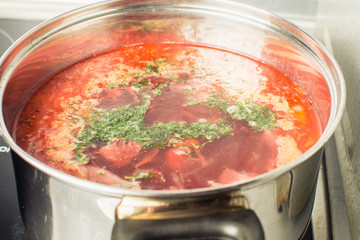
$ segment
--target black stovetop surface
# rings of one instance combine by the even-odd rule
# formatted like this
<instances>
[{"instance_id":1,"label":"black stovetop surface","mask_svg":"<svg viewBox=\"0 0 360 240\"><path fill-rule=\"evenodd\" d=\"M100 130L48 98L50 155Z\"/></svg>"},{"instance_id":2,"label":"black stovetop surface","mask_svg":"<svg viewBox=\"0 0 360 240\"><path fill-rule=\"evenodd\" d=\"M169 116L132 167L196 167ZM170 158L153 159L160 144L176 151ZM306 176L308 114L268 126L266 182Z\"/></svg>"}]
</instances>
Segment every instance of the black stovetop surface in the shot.
<instances>
[{"instance_id":1,"label":"black stovetop surface","mask_svg":"<svg viewBox=\"0 0 360 240\"><path fill-rule=\"evenodd\" d=\"M15 240L25 239L25 233L22 221L20 216L20 212L18 204L17 196L13 166L10 154L9 149L0 137L0 214L0 233L1 239L8 239Z\"/></svg>"}]
</instances>

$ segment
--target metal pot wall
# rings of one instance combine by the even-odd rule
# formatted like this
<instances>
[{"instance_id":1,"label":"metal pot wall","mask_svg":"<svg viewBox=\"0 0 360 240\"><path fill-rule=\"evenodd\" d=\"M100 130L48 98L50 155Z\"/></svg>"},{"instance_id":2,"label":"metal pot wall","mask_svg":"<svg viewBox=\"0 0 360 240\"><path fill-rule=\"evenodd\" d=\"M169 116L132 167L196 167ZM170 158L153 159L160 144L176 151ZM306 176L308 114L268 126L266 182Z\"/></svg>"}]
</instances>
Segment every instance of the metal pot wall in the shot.
<instances>
[{"instance_id":1,"label":"metal pot wall","mask_svg":"<svg viewBox=\"0 0 360 240\"><path fill-rule=\"evenodd\" d=\"M318 42L290 23L269 13L230 1L185 0L181 1L139 0L135 1L108 1L75 10L41 24L15 42L0 60L1 128L2 136L12 149L21 211L24 223L30 239L181 239L189 237L193 239L273 239L299 239L307 226L311 215L317 178L323 146L333 133L341 117L345 103L345 89L343 77L337 63ZM167 41L183 41L219 47L251 56L277 68L298 83L312 99L319 113L324 131L318 142L299 158L284 166L260 176L220 187L175 191L135 190L111 187L79 179L51 168L29 155L16 145L12 133L16 125L17 116L28 96L38 89L47 77L84 58L127 44L137 43L128 29L129 24L136 25L163 40L164 34L175 33L176 37L168 37ZM142 41L148 41L145 35Z\"/></svg>"}]
</instances>

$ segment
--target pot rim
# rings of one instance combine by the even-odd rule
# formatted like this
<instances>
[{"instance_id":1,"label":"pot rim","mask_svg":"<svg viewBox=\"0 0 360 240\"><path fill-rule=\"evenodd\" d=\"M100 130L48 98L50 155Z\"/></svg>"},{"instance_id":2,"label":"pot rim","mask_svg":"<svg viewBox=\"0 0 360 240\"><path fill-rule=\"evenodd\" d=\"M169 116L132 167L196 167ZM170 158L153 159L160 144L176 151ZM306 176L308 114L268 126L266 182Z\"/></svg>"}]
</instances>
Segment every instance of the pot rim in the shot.
<instances>
[{"instance_id":1,"label":"pot rim","mask_svg":"<svg viewBox=\"0 0 360 240\"><path fill-rule=\"evenodd\" d=\"M123 188L105 185L78 178L67 174L53 168L39 161L20 148L14 141L6 127L3 115L3 96L7 81L1 77L0 86L0 109L1 113L0 122L0 135L9 146L15 152L24 160L37 169L50 176L64 183L75 186L79 188L114 197L125 195L147 197L186 197L215 194L231 191L244 189L273 180L279 176L286 173L307 160L318 151L322 149L323 145L330 139L341 120L345 107L346 94L345 81L341 70L335 59L326 49L323 45L311 36L300 29L292 23L272 13L231 0L217 0L213 2L219 2L219 7L223 4L235 4L239 7L276 20L280 21L283 27L295 28L307 37L327 59L338 78L338 84L339 92L336 96L334 92L334 86L329 86L331 97L331 102L339 103L338 106L331 105L330 117L327 125L317 143L299 157L284 165L258 176L232 183L214 187L199 188L186 190L146 190ZM114 0L91 4L72 10L44 22L35 27L26 33L11 45L5 53L0 57L0 68L9 54L22 42L29 36L36 31L55 21L59 21L64 18L68 17L72 17L87 11L93 11L97 8L108 5L109 6L120 1ZM137 3L141 4L148 1L136 0L138 1L122 1L130 4ZM178 3L181 5L184 1L178 1L174 1L174 4ZM216 9L225 10L221 6ZM335 83L327 83L331 85ZM164 2L161 0L157 2Z\"/></svg>"}]
</instances>

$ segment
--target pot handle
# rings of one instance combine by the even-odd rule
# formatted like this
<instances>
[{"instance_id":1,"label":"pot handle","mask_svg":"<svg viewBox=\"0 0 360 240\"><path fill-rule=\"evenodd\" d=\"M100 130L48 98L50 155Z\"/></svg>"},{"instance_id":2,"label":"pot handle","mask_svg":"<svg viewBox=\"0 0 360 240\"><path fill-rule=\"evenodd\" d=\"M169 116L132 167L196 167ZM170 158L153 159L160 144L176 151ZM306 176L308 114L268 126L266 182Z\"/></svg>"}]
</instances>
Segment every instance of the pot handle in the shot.
<instances>
[{"instance_id":1,"label":"pot handle","mask_svg":"<svg viewBox=\"0 0 360 240\"><path fill-rule=\"evenodd\" d=\"M264 234L259 220L254 212L242 206L233 205L233 198L221 199L217 198L212 200L204 199L192 201L186 200L159 200L137 199L131 198L134 203L129 205L120 203L117 209L116 220L113 228L112 235L112 240L184 240L188 239L195 240L244 240L242 239L260 240L264 239Z\"/></svg>"}]
</instances>

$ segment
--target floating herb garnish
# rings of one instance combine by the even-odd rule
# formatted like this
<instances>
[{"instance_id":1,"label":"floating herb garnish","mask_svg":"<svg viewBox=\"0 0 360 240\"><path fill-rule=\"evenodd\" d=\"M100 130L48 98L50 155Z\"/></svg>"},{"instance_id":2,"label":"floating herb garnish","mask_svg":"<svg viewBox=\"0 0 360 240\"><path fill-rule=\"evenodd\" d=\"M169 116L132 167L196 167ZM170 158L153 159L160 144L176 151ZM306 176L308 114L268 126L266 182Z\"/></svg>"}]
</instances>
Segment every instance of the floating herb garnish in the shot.
<instances>
[{"instance_id":1,"label":"floating herb garnish","mask_svg":"<svg viewBox=\"0 0 360 240\"><path fill-rule=\"evenodd\" d=\"M250 100L250 99L246 101L233 99L234 98L223 98L220 94L215 92L216 93L211 94L205 102L200 102L194 99L189 99L186 104L191 105L202 104L214 109L219 109L229 115L232 119L239 120L245 120L249 125L252 128L256 131L262 131L266 129L272 129L276 127L276 117L274 112L265 105L264 106L256 103Z\"/></svg>"},{"instance_id":2,"label":"floating herb garnish","mask_svg":"<svg viewBox=\"0 0 360 240\"><path fill-rule=\"evenodd\" d=\"M147 179L155 177L157 177L157 174L154 173L150 171L136 171L134 175L132 176L125 176L125 179L128 180L138 181L139 180Z\"/></svg>"},{"instance_id":3,"label":"floating herb garnish","mask_svg":"<svg viewBox=\"0 0 360 240\"><path fill-rule=\"evenodd\" d=\"M98 116L94 122L87 124L78 136L78 145L75 150L78 161L84 163L89 161L85 154L81 154L83 149L97 143L103 143L104 145L116 140L122 140L137 142L141 144L143 148L164 148L169 146L170 141L175 142L179 140L190 138L202 138L208 141L212 141L223 136L231 134L232 130L232 126L224 120L220 120L218 123L204 122L199 122L185 123L181 122L155 123L151 126L145 126L144 123L145 114L149 105L149 101L143 100L142 103L136 106L128 105L108 111L99 110L94 114Z\"/></svg>"},{"instance_id":4,"label":"floating herb garnish","mask_svg":"<svg viewBox=\"0 0 360 240\"><path fill-rule=\"evenodd\" d=\"M89 161L88 155L84 154L84 150L90 146L95 145L99 146L108 144L114 141L120 140L137 142L141 144L143 148L164 148L185 139L202 139L203 145L232 133L232 126L225 118L219 119L217 123L202 121L189 123L181 122L166 122L168 123L155 122L149 126L144 124L145 115L153 97L157 95L161 95L161 88L167 85L169 80L162 83L155 87L140 75L131 83L127 86L139 87L139 85L148 90L143 92L143 97L134 105L127 105L109 110L98 109L96 108L92 109L84 127L77 136L76 159L83 164ZM209 95L205 101L200 102L195 99L188 99L186 105L193 105L200 104L216 110L220 110L234 120L245 120L254 131L261 131L274 128L276 124L276 118L274 112L267 107L250 101L237 100L233 97L227 98L222 97L218 92ZM159 74L161 63L155 60L146 67L145 72ZM184 95L197 94L192 89L185 89Z\"/></svg>"}]
</instances>

